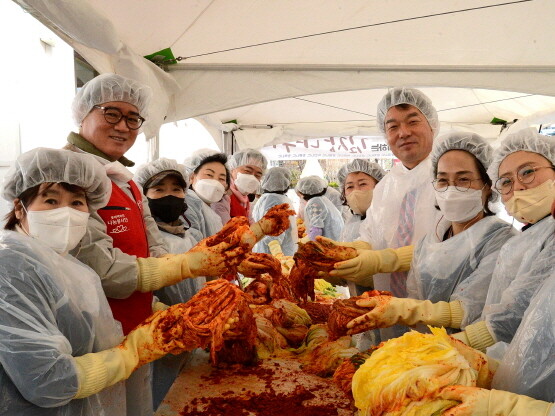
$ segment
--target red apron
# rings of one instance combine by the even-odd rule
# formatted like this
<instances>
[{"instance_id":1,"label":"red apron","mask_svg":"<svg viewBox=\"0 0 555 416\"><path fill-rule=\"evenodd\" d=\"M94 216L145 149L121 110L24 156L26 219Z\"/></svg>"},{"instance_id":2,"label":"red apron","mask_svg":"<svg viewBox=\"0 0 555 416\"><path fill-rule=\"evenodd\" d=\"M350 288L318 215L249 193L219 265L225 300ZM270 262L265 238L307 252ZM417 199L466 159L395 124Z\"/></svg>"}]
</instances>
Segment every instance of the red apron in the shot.
<instances>
[{"instance_id":1,"label":"red apron","mask_svg":"<svg viewBox=\"0 0 555 416\"><path fill-rule=\"evenodd\" d=\"M244 207L239 200L234 194L231 194L230 199L230 217L232 218L242 216L249 218L249 214L248 209L250 204L248 203L247 202L247 207Z\"/></svg>"},{"instance_id":2,"label":"red apron","mask_svg":"<svg viewBox=\"0 0 555 416\"><path fill-rule=\"evenodd\" d=\"M107 233L113 240L113 246L120 249L124 253L141 258L150 257L149 248L143 215L142 194L134 182L129 181L134 201L112 181L112 191L110 199L106 207L97 211L107 226ZM114 318L121 322L124 334L127 334L140 323L152 314L152 302L153 296L152 292L144 293L135 291L127 299L120 299L108 298Z\"/></svg>"}]
</instances>

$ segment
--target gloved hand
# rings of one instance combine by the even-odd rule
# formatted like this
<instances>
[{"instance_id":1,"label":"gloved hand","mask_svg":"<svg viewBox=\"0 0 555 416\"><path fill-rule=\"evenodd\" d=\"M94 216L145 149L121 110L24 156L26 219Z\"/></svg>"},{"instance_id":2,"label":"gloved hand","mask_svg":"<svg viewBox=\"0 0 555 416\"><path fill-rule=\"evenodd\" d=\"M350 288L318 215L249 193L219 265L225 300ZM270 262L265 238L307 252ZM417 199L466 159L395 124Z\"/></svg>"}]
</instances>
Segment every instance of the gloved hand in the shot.
<instances>
[{"instance_id":1,"label":"gloved hand","mask_svg":"<svg viewBox=\"0 0 555 416\"><path fill-rule=\"evenodd\" d=\"M450 337L451 343L468 362L471 367L478 372L476 382L476 386L484 388L491 388L492 379L500 363L494 359L475 349L452 337Z\"/></svg>"},{"instance_id":2,"label":"gloved hand","mask_svg":"<svg viewBox=\"0 0 555 416\"><path fill-rule=\"evenodd\" d=\"M465 330L459 333L453 334L452 337L459 340L475 349L485 352L488 347L494 345L496 342L493 335L488 328L485 321L479 321L479 322L466 326Z\"/></svg>"},{"instance_id":3,"label":"gloved hand","mask_svg":"<svg viewBox=\"0 0 555 416\"><path fill-rule=\"evenodd\" d=\"M547 416L554 404L543 401L533 399L529 397L509 392L497 390L489 390L475 387L459 386L449 386L442 389L438 395L438 398L462 402L460 404L445 411L442 416L474 416L478 415L489 416Z\"/></svg>"},{"instance_id":4,"label":"gloved hand","mask_svg":"<svg viewBox=\"0 0 555 416\"><path fill-rule=\"evenodd\" d=\"M311 227L308 233L308 236L311 241L315 241L318 236L322 236L323 232L323 229L318 227L313 227L315 226Z\"/></svg>"},{"instance_id":5,"label":"gloved hand","mask_svg":"<svg viewBox=\"0 0 555 416\"><path fill-rule=\"evenodd\" d=\"M291 210L288 204L279 204L269 209L263 217L257 222L251 225L251 229L256 237L256 240L259 241L266 235L276 236L281 234L290 227L289 217L295 215L295 211Z\"/></svg>"},{"instance_id":6,"label":"gloved hand","mask_svg":"<svg viewBox=\"0 0 555 416\"><path fill-rule=\"evenodd\" d=\"M269 254L263 253L248 253L238 267L237 271L247 277L257 277L265 272L270 274L274 271L281 271L281 264L278 259Z\"/></svg>"},{"instance_id":7,"label":"gloved hand","mask_svg":"<svg viewBox=\"0 0 555 416\"><path fill-rule=\"evenodd\" d=\"M326 243L334 245L348 247L353 248L359 250L372 250L372 245L362 240L358 240L351 242L347 242L335 241L326 237L318 236L315 241L319 242Z\"/></svg>"},{"instance_id":8,"label":"gloved hand","mask_svg":"<svg viewBox=\"0 0 555 416\"><path fill-rule=\"evenodd\" d=\"M163 311L169 308L170 306L163 303L164 302L157 301L155 303L154 301L152 308L153 312Z\"/></svg>"},{"instance_id":9,"label":"gloved hand","mask_svg":"<svg viewBox=\"0 0 555 416\"><path fill-rule=\"evenodd\" d=\"M358 256L352 259L334 264L335 270L330 271L330 276L342 278L364 286L368 286L369 277L377 273L386 273L409 270L413 254L413 246L407 246L396 249L372 250L364 250L357 249Z\"/></svg>"},{"instance_id":10,"label":"gloved hand","mask_svg":"<svg viewBox=\"0 0 555 416\"><path fill-rule=\"evenodd\" d=\"M177 283L186 278L201 276L218 276L230 270L230 268L239 264L246 253L246 248L240 245L234 245L224 242L211 246L206 245L208 239L204 239L185 254L169 254L159 258L150 257L137 259L139 274L137 291L149 292Z\"/></svg>"},{"instance_id":11,"label":"gloved hand","mask_svg":"<svg viewBox=\"0 0 555 416\"><path fill-rule=\"evenodd\" d=\"M280 261L282 269L282 275L289 275L292 267L296 264L292 256L286 256L283 254L281 246L277 240L271 240L268 244L271 254Z\"/></svg>"},{"instance_id":12,"label":"gloved hand","mask_svg":"<svg viewBox=\"0 0 555 416\"><path fill-rule=\"evenodd\" d=\"M91 353L74 358L76 365L79 384L79 390L74 398L78 399L90 396L120 381L127 379L136 369L145 364L161 358L169 353L177 354L197 347L193 345L185 345L183 341L183 328L174 317L179 313L182 303L170 307L166 310L155 313L127 335L121 344L116 347L96 353ZM238 318L232 316L223 327L233 336L232 330Z\"/></svg>"},{"instance_id":13,"label":"gloved hand","mask_svg":"<svg viewBox=\"0 0 555 416\"><path fill-rule=\"evenodd\" d=\"M459 301L433 303L427 300L426 301L403 298L398 298L387 295L379 295L364 299L358 300L357 305L361 307L372 308L369 312L350 321L347 325L349 329L348 334L354 334L364 332L372 329L389 327L398 324L403 324L411 326L418 324L426 324L436 326L450 327L462 321L462 308Z\"/></svg>"}]
</instances>

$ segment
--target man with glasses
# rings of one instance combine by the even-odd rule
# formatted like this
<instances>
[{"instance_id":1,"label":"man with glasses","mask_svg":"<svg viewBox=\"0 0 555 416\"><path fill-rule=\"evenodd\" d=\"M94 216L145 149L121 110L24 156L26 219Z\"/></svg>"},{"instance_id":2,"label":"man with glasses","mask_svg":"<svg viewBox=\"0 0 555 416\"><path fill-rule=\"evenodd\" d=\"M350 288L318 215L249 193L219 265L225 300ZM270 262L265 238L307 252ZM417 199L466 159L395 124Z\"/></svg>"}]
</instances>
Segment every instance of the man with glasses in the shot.
<instances>
[{"instance_id":1,"label":"man with glasses","mask_svg":"<svg viewBox=\"0 0 555 416\"><path fill-rule=\"evenodd\" d=\"M214 250L208 247L201 252L191 252L173 255L168 255L159 230L150 212L148 202L132 179L133 174L125 168L135 164L123 156L135 143L140 128L146 119L151 95L149 88L131 79L115 74L103 74L88 82L77 94L73 103L73 119L79 127L79 133L71 132L65 149L92 154L104 167L112 182L111 196L107 205L90 216L86 234L72 254L96 271L100 278L115 319L121 322L125 335L153 313L153 291L177 283L185 278L219 275L227 270L224 260L225 251L233 248L228 245ZM153 415L149 365L145 365L136 371L126 383L127 397L127 415Z\"/></svg>"}]
</instances>

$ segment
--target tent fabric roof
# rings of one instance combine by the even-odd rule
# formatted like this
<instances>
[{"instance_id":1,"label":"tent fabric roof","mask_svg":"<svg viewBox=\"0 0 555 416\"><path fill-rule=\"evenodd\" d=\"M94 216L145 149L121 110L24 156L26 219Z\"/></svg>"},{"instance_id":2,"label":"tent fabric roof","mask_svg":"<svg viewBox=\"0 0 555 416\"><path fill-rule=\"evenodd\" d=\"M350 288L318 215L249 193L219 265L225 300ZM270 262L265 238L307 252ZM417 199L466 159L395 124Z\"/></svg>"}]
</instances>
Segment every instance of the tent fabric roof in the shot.
<instances>
[{"instance_id":1,"label":"tent fabric roof","mask_svg":"<svg viewBox=\"0 0 555 416\"><path fill-rule=\"evenodd\" d=\"M230 128L221 124L233 118L243 125L272 124L272 129L243 129L236 132L240 147L287 141L301 133L311 138L321 133L377 132L374 123L375 105L387 88L398 85L423 86L440 112L440 120L446 128L464 128L492 135L499 131L489 126L490 118L521 119L539 112L555 112L555 89L555 55L550 52L555 38L555 2L548 0L455 0L447 2L398 0L304 1L243 0L239 2L220 0L160 0L153 2L98 0L15 0L69 43L100 72L116 72L149 84L155 92L155 110L145 134L154 136L162 123L196 116L213 129ZM165 71L141 57L168 47L184 60Z\"/></svg>"}]
</instances>

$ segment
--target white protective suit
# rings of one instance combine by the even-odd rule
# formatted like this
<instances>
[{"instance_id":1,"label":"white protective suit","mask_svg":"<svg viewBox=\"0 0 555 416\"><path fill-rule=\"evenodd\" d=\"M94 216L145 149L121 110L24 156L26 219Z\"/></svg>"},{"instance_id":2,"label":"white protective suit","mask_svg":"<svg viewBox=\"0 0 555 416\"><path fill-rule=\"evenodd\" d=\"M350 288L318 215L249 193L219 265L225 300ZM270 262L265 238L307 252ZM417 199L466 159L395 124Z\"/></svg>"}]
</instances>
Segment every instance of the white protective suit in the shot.
<instances>
[{"instance_id":1,"label":"white protective suit","mask_svg":"<svg viewBox=\"0 0 555 416\"><path fill-rule=\"evenodd\" d=\"M350 213L352 214L345 222L344 227L341 233L339 241L350 242L355 241L360 239L360 234L361 234L360 230L363 222L362 216L361 215Z\"/></svg>"},{"instance_id":2,"label":"white protective suit","mask_svg":"<svg viewBox=\"0 0 555 416\"><path fill-rule=\"evenodd\" d=\"M525 313L521 323L508 348L494 376L492 388L509 391L549 402L555 402L555 273L551 273L541 286L537 288L528 308ZM550 413L555 415L555 410Z\"/></svg>"},{"instance_id":3,"label":"white protective suit","mask_svg":"<svg viewBox=\"0 0 555 416\"><path fill-rule=\"evenodd\" d=\"M460 300L463 306L464 314L462 324L463 328L480 317L484 306L488 289L499 252L504 244L516 234L516 230L509 224L494 216L490 216L482 219L466 230L444 241L440 241L438 237L442 237L452 222L441 220L436 233L429 234L416 245L407 283L409 298L428 300L435 302Z\"/></svg>"},{"instance_id":4,"label":"white protective suit","mask_svg":"<svg viewBox=\"0 0 555 416\"><path fill-rule=\"evenodd\" d=\"M192 225L186 232L191 234L192 238L200 240L211 236L217 233L223 226L221 218L210 206L200 199L193 189L187 189L185 200L188 206L185 215Z\"/></svg>"},{"instance_id":5,"label":"white protective suit","mask_svg":"<svg viewBox=\"0 0 555 416\"><path fill-rule=\"evenodd\" d=\"M72 357L100 351L114 347L122 341L123 335L120 325L114 320L98 276L94 271L68 255L63 257L37 240L13 231L0 231L0 415L11 416L47 415L52 416L122 416L126 414L125 403L125 384L121 382L99 393L83 399L72 400L78 390L77 367Z\"/></svg>"},{"instance_id":6,"label":"white protective suit","mask_svg":"<svg viewBox=\"0 0 555 416\"><path fill-rule=\"evenodd\" d=\"M348 206L344 205L342 199L341 192L330 186L328 186L324 195L326 197L331 201L341 214L344 221L347 221L351 216L351 212Z\"/></svg>"},{"instance_id":7,"label":"white protective suit","mask_svg":"<svg viewBox=\"0 0 555 416\"><path fill-rule=\"evenodd\" d=\"M435 207L435 197L432 183L430 158L428 157L414 168L410 170L401 164L394 166L391 170L374 188L373 200L367 212L366 218L363 222L360 231L361 239L371 244L374 250L389 248L397 248L400 246L395 242L396 232L398 230L401 205L404 197L408 192L414 190L416 199L414 218L414 228L411 244L415 244L423 238L426 234L435 232L435 227L441 215ZM390 290L389 278L390 274L375 274L374 279L374 287L378 290Z\"/></svg>"},{"instance_id":8,"label":"white protective suit","mask_svg":"<svg viewBox=\"0 0 555 416\"><path fill-rule=\"evenodd\" d=\"M330 200L324 196L318 196L310 199L307 203L305 209L305 224L307 231L307 235L312 227L322 228L322 236L338 241L344 224L341 214Z\"/></svg>"},{"instance_id":9,"label":"white protective suit","mask_svg":"<svg viewBox=\"0 0 555 416\"><path fill-rule=\"evenodd\" d=\"M278 236L265 236L253 247L253 252L271 254L271 252L268 245L270 241L277 240L280 244L284 255L288 256L292 256L297 250L298 232L297 234L296 216L289 216L290 226L285 232ZM256 203L251 214L255 222L260 220L270 208L280 204L286 203L292 208L294 203L285 195L274 193L264 193Z\"/></svg>"},{"instance_id":10,"label":"white protective suit","mask_svg":"<svg viewBox=\"0 0 555 416\"><path fill-rule=\"evenodd\" d=\"M511 239L500 249L497 265L493 273L490 285L481 319L485 321L488 328L495 341L511 342L521 322L524 313L530 304L530 300L538 289L551 274L555 267L555 219L550 215Z\"/></svg>"}]
</instances>

